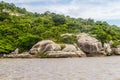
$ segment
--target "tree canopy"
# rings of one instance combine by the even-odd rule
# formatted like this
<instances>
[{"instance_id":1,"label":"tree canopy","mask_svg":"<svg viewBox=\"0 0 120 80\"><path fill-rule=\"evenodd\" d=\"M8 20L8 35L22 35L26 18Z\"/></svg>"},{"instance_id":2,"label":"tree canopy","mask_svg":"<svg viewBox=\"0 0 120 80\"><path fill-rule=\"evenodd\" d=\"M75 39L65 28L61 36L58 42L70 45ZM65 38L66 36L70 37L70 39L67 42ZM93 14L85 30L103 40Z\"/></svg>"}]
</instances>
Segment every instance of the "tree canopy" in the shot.
<instances>
[{"instance_id":1,"label":"tree canopy","mask_svg":"<svg viewBox=\"0 0 120 80\"><path fill-rule=\"evenodd\" d=\"M70 41L67 39L63 39L61 36L61 34L70 33L76 34L84 32L92 35L96 35L94 36L103 43L108 42L111 40L114 41L113 47L120 44L120 27L118 27L114 25L109 25L107 22L103 21L94 21L93 19L71 18L71 17L58 14L47 11L44 13L40 14L35 12L36 13L28 12L25 8L21 8L17 7L12 3L8 3L1 1L0 4L0 54L6 53L10 53L12 51L16 48L19 48L22 53L22 51L26 51L28 50L37 42L44 39L50 39L56 41L54 42L65 43ZM72 40L75 41L75 39Z\"/></svg>"}]
</instances>

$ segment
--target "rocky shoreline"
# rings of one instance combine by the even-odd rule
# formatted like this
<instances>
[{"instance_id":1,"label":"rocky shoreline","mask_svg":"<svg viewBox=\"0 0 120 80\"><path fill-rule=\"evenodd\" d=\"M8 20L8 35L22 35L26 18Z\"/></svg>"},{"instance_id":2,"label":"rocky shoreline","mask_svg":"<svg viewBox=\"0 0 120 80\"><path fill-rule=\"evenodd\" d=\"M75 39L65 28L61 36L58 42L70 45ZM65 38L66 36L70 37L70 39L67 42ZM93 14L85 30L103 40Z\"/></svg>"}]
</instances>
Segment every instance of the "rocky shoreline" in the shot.
<instances>
[{"instance_id":1,"label":"rocky shoreline","mask_svg":"<svg viewBox=\"0 0 120 80\"><path fill-rule=\"evenodd\" d=\"M113 44L111 40L109 43L104 43L104 45L102 45L102 43L95 38L85 33L80 33L82 34L76 35L77 37L77 42L73 44L58 44L51 40L44 40L37 43L28 51L30 52L26 52L19 54L18 49L17 49L13 52L10 54L1 56L4 58L59 58L74 57L86 57L107 56L116 55L120 55L120 45L119 45L115 48L111 48L112 43ZM70 34L69 36L71 36Z\"/></svg>"}]
</instances>

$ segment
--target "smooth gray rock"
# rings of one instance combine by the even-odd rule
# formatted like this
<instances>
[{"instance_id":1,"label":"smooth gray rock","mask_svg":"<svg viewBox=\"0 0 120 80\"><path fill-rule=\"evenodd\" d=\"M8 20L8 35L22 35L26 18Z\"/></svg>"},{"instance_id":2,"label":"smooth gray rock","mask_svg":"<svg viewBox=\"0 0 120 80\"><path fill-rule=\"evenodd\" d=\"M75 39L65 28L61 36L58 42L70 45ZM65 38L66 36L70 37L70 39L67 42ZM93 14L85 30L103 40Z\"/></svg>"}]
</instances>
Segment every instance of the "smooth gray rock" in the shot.
<instances>
[{"instance_id":1,"label":"smooth gray rock","mask_svg":"<svg viewBox=\"0 0 120 80\"><path fill-rule=\"evenodd\" d=\"M119 55L120 55L120 45L119 45L115 48L114 49L114 54Z\"/></svg>"},{"instance_id":2,"label":"smooth gray rock","mask_svg":"<svg viewBox=\"0 0 120 80\"><path fill-rule=\"evenodd\" d=\"M57 51L61 50L61 47L57 44L54 42L50 40L44 40L42 41L41 41L37 43L30 49L29 53L31 54L35 54L39 52L42 53L44 53L48 51Z\"/></svg>"},{"instance_id":3,"label":"smooth gray rock","mask_svg":"<svg viewBox=\"0 0 120 80\"><path fill-rule=\"evenodd\" d=\"M88 54L101 53L101 51L103 48L102 47L102 43L95 38L90 36L91 35L89 35L85 33L82 33L78 35L77 34L78 42L77 44L79 48L83 51Z\"/></svg>"},{"instance_id":4,"label":"smooth gray rock","mask_svg":"<svg viewBox=\"0 0 120 80\"><path fill-rule=\"evenodd\" d=\"M112 55L112 51L111 47L109 43L104 43L104 50L107 56L108 55Z\"/></svg>"},{"instance_id":5,"label":"smooth gray rock","mask_svg":"<svg viewBox=\"0 0 120 80\"><path fill-rule=\"evenodd\" d=\"M65 44L65 48L61 51L68 52L73 52L77 51L77 48L72 44Z\"/></svg>"}]
</instances>

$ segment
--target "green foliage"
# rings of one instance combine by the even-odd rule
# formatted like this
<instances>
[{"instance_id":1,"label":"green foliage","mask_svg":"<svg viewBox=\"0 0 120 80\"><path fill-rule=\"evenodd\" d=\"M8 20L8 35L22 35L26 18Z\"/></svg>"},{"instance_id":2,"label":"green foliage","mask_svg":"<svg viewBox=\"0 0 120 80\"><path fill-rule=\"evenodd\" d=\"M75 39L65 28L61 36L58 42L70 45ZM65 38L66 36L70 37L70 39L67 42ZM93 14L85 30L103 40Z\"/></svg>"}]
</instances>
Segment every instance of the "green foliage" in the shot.
<instances>
[{"instance_id":1,"label":"green foliage","mask_svg":"<svg viewBox=\"0 0 120 80\"><path fill-rule=\"evenodd\" d=\"M4 21L4 20L9 18L9 14L5 12L1 12L3 13L0 13L0 21Z\"/></svg>"},{"instance_id":2,"label":"green foliage","mask_svg":"<svg viewBox=\"0 0 120 80\"><path fill-rule=\"evenodd\" d=\"M78 39L74 36L67 36L61 37L61 34L70 33L75 34L79 33L84 32L88 33L92 35L96 35L94 36L103 43L105 42L109 42L110 40L114 41L113 47L114 47L120 44L120 27L113 25L112 26L107 23L108 22L96 21L96 22L92 19L73 18L66 16L54 13L52 13L48 11L42 14L29 12L24 8L21 8L17 7L12 3L8 3L1 1L0 4L0 52L1 54L5 53L9 53L13 51L14 49L19 48L22 53L22 51L26 51L28 50L37 42L44 39L50 39L56 42L63 43L67 43L71 44L76 42L77 40Z\"/></svg>"},{"instance_id":3,"label":"green foliage","mask_svg":"<svg viewBox=\"0 0 120 80\"><path fill-rule=\"evenodd\" d=\"M54 14L53 16L52 14L52 19L56 26L60 25L65 24L66 21L64 16L62 15Z\"/></svg>"},{"instance_id":4,"label":"green foliage","mask_svg":"<svg viewBox=\"0 0 120 80\"><path fill-rule=\"evenodd\" d=\"M36 52L36 57L41 58L47 58L48 56L48 54L46 53L42 53L38 52L37 54Z\"/></svg>"},{"instance_id":5,"label":"green foliage","mask_svg":"<svg viewBox=\"0 0 120 80\"><path fill-rule=\"evenodd\" d=\"M66 35L64 36L63 37L62 42L65 43L72 44L77 42L77 40L76 36L72 35L71 36L67 35Z\"/></svg>"},{"instance_id":6,"label":"green foliage","mask_svg":"<svg viewBox=\"0 0 120 80\"><path fill-rule=\"evenodd\" d=\"M117 47L115 46L120 45L120 42L116 40L115 40L113 44L112 43L112 47Z\"/></svg>"},{"instance_id":7,"label":"green foliage","mask_svg":"<svg viewBox=\"0 0 120 80\"><path fill-rule=\"evenodd\" d=\"M61 50L62 50L66 47L65 44L61 44L60 47L61 45Z\"/></svg>"},{"instance_id":8,"label":"green foliage","mask_svg":"<svg viewBox=\"0 0 120 80\"><path fill-rule=\"evenodd\" d=\"M11 52L13 50L14 50L13 44L10 40L4 39L2 40L0 40L0 52L1 54Z\"/></svg>"},{"instance_id":9,"label":"green foliage","mask_svg":"<svg viewBox=\"0 0 120 80\"><path fill-rule=\"evenodd\" d=\"M32 46L36 43L42 39L39 37L40 36L30 34L26 34L24 35L19 37L18 40L18 45L17 46L22 50L20 51L29 50L31 47Z\"/></svg>"}]
</instances>

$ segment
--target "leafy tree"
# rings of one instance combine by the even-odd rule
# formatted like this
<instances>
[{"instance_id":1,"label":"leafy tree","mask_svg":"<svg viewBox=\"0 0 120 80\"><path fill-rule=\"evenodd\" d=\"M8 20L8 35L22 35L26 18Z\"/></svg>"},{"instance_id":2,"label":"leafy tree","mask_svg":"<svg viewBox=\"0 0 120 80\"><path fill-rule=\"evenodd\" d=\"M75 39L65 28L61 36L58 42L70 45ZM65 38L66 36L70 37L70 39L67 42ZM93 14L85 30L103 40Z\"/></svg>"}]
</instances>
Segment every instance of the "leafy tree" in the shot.
<instances>
[{"instance_id":1,"label":"leafy tree","mask_svg":"<svg viewBox=\"0 0 120 80\"><path fill-rule=\"evenodd\" d=\"M56 14L52 16L53 21L57 27L59 25L65 24L66 21L64 16L62 15L60 15Z\"/></svg>"},{"instance_id":2,"label":"leafy tree","mask_svg":"<svg viewBox=\"0 0 120 80\"><path fill-rule=\"evenodd\" d=\"M4 39L0 40L0 54L9 53L14 50L14 47L11 41L7 39Z\"/></svg>"},{"instance_id":3,"label":"leafy tree","mask_svg":"<svg viewBox=\"0 0 120 80\"><path fill-rule=\"evenodd\" d=\"M13 3L7 3L3 1L1 1L0 4L0 52L1 54L8 53L12 52L14 49L19 48L21 52L24 51L28 50L37 42L44 39L50 39L60 43L72 43L76 42L76 37L74 36L69 36L61 37L61 33L62 34L68 33L75 34L83 32L88 33L92 35L96 35L94 36L103 43L108 42L111 40L114 42L113 47L115 47L118 45L120 45L120 27L118 27L115 25L109 25L107 22L103 21L94 21L93 19L71 18L70 16L66 16L54 13L47 11L46 12L41 14L37 13L28 12L25 8L16 7ZM16 15L10 15L12 14L18 14Z\"/></svg>"},{"instance_id":4,"label":"leafy tree","mask_svg":"<svg viewBox=\"0 0 120 80\"><path fill-rule=\"evenodd\" d=\"M72 35L73 36L66 35L64 37L63 35L62 42L65 43L72 44L77 42L77 40L76 36Z\"/></svg>"},{"instance_id":5,"label":"leafy tree","mask_svg":"<svg viewBox=\"0 0 120 80\"><path fill-rule=\"evenodd\" d=\"M18 39L18 45L17 45L20 49L21 51L28 50L36 43L42 39L38 36L34 35L27 33L29 34L26 34L22 36L21 35Z\"/></svg>"}]
</instances>

